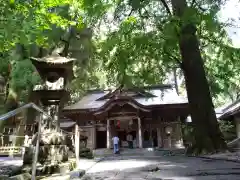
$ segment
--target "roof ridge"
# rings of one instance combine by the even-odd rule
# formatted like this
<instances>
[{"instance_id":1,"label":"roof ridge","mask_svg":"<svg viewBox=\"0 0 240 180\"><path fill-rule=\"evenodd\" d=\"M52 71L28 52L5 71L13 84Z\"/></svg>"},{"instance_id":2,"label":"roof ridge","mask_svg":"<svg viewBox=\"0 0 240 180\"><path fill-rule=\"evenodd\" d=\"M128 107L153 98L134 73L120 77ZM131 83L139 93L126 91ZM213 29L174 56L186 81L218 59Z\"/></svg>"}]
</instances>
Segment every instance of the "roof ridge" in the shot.
<instances>
[{"instance_id":1,"label":"roof ridge","mask_svg":"<svg viewBox=\"0 0 240 180\"><path fill-rule=\"evenodd\" d=\"M230 104L226 107L222 109L223 114L224 113L229 109L239 103L240 103L240 99L237 99L237 100Z\"/></svg>"},{"instance_id":2,"label":"roof ridge","mask_svg":"<svg viewBox=\"0 0 240 180\"><path fill-rule=\"evenodd\" d=\"M123 89L127 90L146 89L150 88L151 89L163 89L167 88L168 89L173 88L173 84L157 84L155 85L149 85L143 86L139 86L127 87L129 88L124 87ZM86 91L89 92L96 92L100 91L98 92L110 91L114 91L122 87L120 86L117 87L104 89L97 88L95 89L90 89Z\"/></svg>"}]
</instances>

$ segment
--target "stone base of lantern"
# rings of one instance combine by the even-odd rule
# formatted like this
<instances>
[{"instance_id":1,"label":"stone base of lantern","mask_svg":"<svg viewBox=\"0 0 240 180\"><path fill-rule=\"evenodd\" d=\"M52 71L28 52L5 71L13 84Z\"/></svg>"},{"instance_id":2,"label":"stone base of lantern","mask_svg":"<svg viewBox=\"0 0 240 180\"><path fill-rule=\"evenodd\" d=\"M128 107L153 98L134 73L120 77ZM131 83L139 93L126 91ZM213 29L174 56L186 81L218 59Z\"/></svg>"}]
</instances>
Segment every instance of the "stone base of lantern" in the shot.
<instances>
[{"instance_id":1,"label":"stone base of lantern","mask_svg":"<svg viewBox=\"0 0 240 180\"><path fill-rule=\"evenodd\" d=\"M43 165L50 164L56 164L60 163L65 162L68 160L68 148L66 144L66 136L60 133L55 130L47 129L42 134L40 140L40 145L39 149L38 162ZM26 148L23 160L23 164L26 165L28 164L32 164L33 160L33 155L35 151L35 150L37 135L34 135L34 136L32 140L32 146Z\"/></svg>"}]
</instances>

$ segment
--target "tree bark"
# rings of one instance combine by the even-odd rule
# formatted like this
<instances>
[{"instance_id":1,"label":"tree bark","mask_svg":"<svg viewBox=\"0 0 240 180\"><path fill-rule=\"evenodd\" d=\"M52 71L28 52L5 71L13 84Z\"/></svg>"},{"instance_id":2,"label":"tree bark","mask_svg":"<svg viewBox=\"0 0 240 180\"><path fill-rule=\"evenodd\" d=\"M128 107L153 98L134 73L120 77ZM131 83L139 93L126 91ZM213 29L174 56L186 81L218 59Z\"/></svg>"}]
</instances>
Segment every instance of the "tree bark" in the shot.
<instances>
[{"instance_id":1,"label":"tree bark","mask_svg":"<svg viewBox=\"0 0 240 180\"><path fill-rule=\"evenodd\" d=\"M197 150L196 154L197 153L208 152L213 152L222 150L226 149L226 144L223 137L218 125L216 116L210 92L209 87L204 68L203 59L202 59L199 47L199 42L196 33L196 26L191 23L182 22L181 29L179 37L179 41L180 51L182 58L182 68L184 73L186 86L188 97L190 112L192 118L192 122L194 127L194 132L195 140L193 148ZM173 9L173 14L178 17L181 18L184 12L187 8L186 0L171 0Z\"/></svg>"}]
</instances>

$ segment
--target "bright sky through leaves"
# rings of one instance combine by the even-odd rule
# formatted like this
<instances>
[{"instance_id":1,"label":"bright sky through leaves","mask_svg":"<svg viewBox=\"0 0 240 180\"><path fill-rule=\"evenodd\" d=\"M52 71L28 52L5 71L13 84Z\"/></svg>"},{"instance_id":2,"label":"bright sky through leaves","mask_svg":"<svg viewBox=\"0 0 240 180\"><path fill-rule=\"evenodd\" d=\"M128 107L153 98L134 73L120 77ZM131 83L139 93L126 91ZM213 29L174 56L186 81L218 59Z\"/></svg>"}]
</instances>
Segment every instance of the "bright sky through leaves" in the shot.
<instances>
[{"instance_id":1,"label":"bright sky through leaves","mask_svg":"<svg viewBox=\"0 0 240 180\"><path fill-rule=\"evenodd\" d=\"M222 9L219 14L220 20L224 22L228 21L233 23L234 27L228 27L227 30L228 33L233 42L233 45L236 47L240 48L240 13L239 8L240 10L240 4L239 0L227 0L226 4L225 5Z\"/></svg>"}]
</instances>

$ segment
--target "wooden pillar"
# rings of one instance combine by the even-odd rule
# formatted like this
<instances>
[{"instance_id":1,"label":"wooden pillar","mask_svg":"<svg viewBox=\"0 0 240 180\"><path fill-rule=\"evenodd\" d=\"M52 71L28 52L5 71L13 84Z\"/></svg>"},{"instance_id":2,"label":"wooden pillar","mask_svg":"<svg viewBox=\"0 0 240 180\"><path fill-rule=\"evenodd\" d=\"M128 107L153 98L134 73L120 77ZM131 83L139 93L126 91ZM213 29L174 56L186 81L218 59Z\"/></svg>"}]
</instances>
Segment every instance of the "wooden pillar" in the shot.
<instances>
[{"instance_id":1,"label":"wooden pillar","mask_svg":"<svg viewBox=\"0 0 240 180\"><path fill-rule=\"evenodd\" d=\"M170 133L167 137L168 141L168 147L171 148L172 148L172 142L171 135Z\"/></svg>"},{"instance_id":2,"label":"wooden pillar","mask_svg":"<svg viewBox=\"0 0 240 180\"><path fill-rule=\"evenodd\" d=\"M75 129L75 152L77 165L79 162L80 157L79 159L80 150L79 148L80 144L80 130L78 125L76 122Z\"/></svg>"},{"instance_id":3,"label":"wooden pillar","mask_svg":"<svg viewBox=\"0 0 240 180\"><path fill-rule=\"evenodd\" d=\"M178 139L178 143L177 144L179 148L182 148L183 146L183 137L182 133L181 120L179 115L178 120L178 122L176 126L177 126L177 130L179 138Z\"/></svg>"},{"instance_id":4,"label":"wooden pillar","mask_svg":"<svg viewBox=\"0 0 240 180\"><path fill-rule=\"evenodd\" d=\"M150 123L149 126L149 137L150 135L149 139L151 144L152 149L153 147L153 139L152 135L153 137L152 131L152 127Z\"/></svg>"},{"instance_id":5,"label":"wooden pillar","mask_svg":"<svg viewBox=\"0 0 240 180\"><path fill-rule=\"evenodd\" d=\"M161 130L160 128L157 128L157 136L158 144L158 148L161 148L162 147L162 143Z\"/></svg>"},{"instance_id":6,"label":"wooden pillar","mask_svg":"<svg viewBox=\"0 0 240 180\"><path fill-rule=\"evenodd\" d=\"M107 120L107 148L110 149L111 148L111 144L110 133L110 120Z\"/></svg>"},{"instance_id":7,"label":"wooden pillar","mask_svg":"<svg viewBox=\"0 0 240 180\"><path fill-rule=\"evenodd\" d=\"M92 135L92 149L96 149L96 128L95 121L92 128L92 133L91 131Z\"/></svg>"},{"instance_id":8,"label":"wooden pillar","mask_svg":"<svg viewBox=\"0 0 240 180\"><path fill-rule=\"evenodd\" d=\"M141 124L141 120L138 116L138 133L139 139L138 137L139 141L139 148L142 148L143 147L142 138L142 129Z\"/></svg>"}]
</instances>

